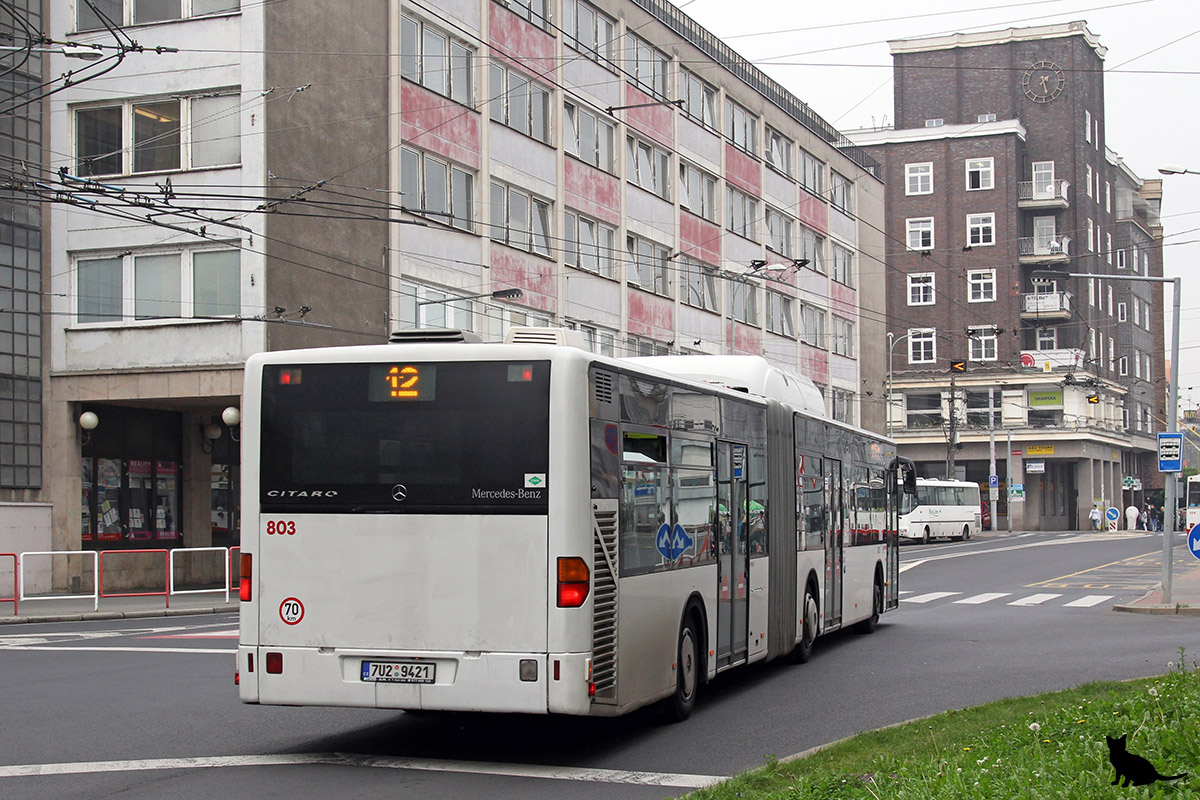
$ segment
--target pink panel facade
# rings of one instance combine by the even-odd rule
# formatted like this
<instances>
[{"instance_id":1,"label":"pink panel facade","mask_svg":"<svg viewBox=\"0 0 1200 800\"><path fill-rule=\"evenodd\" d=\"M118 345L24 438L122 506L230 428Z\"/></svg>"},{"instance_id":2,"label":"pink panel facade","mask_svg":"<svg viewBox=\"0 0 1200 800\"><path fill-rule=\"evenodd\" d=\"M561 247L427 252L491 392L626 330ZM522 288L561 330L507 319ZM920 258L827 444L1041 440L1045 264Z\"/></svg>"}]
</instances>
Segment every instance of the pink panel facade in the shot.
<instances>
[{"instance_id":1,"label":"pink panel facade","mask_svg":"<svg viewBox=\"0 0 1200 800\"><path fill-rule=\"evenodd\" d=\"M450 101L415 84L403 82L401 92L401 138L424 150L441 155L466 166L479 169L481 162L480 118L478 113Z\"/></svg>"},{"instance_id":2,"label":"pink panel facade","mask_svg":"<svg viewBox=\"0 0 1200 800\"><path fill-rule=\"evenodd\" d=\"M545 76L546 80L556 81L555 38L518 16L499 3L490 3L489 8L489 27L492 56L511 63L532 77Z\"/></svg>"},{"instance_id":3,"label":"pink panel facade","mask_svg":"<svg viewBox=\"0 0 1200 800\"><path fill-rule=\"evenodd\" d=\"M750 193L756 197L762 197L762 167L759 161L731 144L726 143L725 176L728 181L742 190Z\"/></svg>"},{"instance_id":4,"label":"pink panel facade","mask_svg":"<svg viewBox=\"0 0 1200 800\"><path fill-rule=\"evenodd\" d=\"M720 248L722 232L718 226L686 211L680 211L680 252L713 265L719 265L721 256Z\"/></svg>"},{"instance_id":5,"label":"pink panel facade","mask_svg":"<svg viewBox=\"0 0 1200 800\"><path fill-rule=\"evenodd\" d=\"M643 107L627 109L623 111L627 125L639 133L664 145L669 149L674 149L674 107L663 105L644 105ZM655 103L655 99L631 84L626 86L626 105L639 105Z\"/></svg>"},{"instance_id":6,"label":"pink panel facade","mask_svg":"<svg viewBox=\"0 0 1200 800\"><path fill-rule=\"evenodd\" d=\"M670 341L674 339L674 303L671 299L662 297L630 287L627 291L628 321L628 332L633 335L643 336L662 341Z\"/></svg>"},{"instance_id":7,"label":"pink panel facade","mask_svg":"<svg viewBox=\"0 0 1200 800\"><path fill-rule=\"evenodd\" d=\"M818 198L802 190L800 194L800 199L796 207L797 216L802 223L820 233L828 232L829 218L828 206Z\"/></svg>"},{"instance_id":8,"label":"pink panel facade","mask_svg":"<svg viewBox=\"0 0 1200 800\"><path fill-rule=\"evenodd\" d=\"M858 315L858 304L855 290L837 282L830 282L830 311L844 318L857 319Z\"/></svg>"},{"instance_id":9,"label":"pink panel facade","mask_svg":"<svg viewBox=\"0 0 1200 800\"><path fill-rule=\"evenodd\" d=\"M620 181L614 176L567 156L564 160L564 198L567 206L616 226L620 224Z\"/></svg>"},{"instance_id":10,"label":"pink panel facade","mask_svg":"<svg viewBox=\"0 0 1200 800\"><path fill-rule=\"evenodd\" d=\"M539 257L513 250L501 245L493 245L491 259L492 285L502 288L520 288L523 293L521 303L535 310L553 313L557 312L557 290L555 278L555 263Z\"/></svg>"},{"instance_id":11,"label":"pink panel facade","mask_svg":"<svg viewBox=\"0 0 1200 800\"><path fill-rule=\"evenodd\" d=\"M734 354L763 356L763 333L761 329L733 321L727 319L726 324L732 326Z\"/></svg>"},{"instance_id":12,"label":"pink panel facade","mask_svg":"<svg viewBox=\"0 0 1200 800\"><path fill-rule=\"evenodd\" d=\"M820 384L828 385L830 380L829 357L827 352L802 343L800 347L800 374Z\"/></svg>"}]
</instances>

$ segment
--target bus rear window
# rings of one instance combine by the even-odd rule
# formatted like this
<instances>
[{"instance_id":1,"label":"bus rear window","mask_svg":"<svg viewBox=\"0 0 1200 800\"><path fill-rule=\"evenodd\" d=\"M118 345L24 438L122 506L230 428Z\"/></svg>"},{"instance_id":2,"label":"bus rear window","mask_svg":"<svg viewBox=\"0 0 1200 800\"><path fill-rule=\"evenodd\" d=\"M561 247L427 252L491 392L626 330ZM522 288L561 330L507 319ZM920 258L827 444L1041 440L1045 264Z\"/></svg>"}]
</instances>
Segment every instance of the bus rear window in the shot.
<instances>
[{"instance_id":1,"label":"bus rear window","mask_svg":"<svg viewBox=\"0 0 1200 800\"><path fill-rule=\"evenodd\" d=\"M550 362L469 362L266 365L262 379L260 506L263 511L399 513L545 513L547 497Z\"/></svg>"}]
</instances>

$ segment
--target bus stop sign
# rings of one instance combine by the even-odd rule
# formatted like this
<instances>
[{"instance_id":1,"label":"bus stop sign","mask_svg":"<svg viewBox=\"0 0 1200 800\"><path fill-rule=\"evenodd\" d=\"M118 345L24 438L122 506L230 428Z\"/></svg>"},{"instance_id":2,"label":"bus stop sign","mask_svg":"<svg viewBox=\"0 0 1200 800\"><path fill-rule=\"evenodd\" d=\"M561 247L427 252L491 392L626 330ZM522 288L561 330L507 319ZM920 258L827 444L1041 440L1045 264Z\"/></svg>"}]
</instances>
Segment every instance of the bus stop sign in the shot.
<instances>
[{"instance_id":1,"label":"bus stop sign","mask_svg":"<svg viewBox=\"0 0 1200 800\"><path fill-rule=\"evenodd\" d=\"M1157 436L1159 466L1158 471L1163 473L1172 472L1180 472L1182 468L1182 433L1167 433L1159 432Z\"/></svg>"}]
</instances>

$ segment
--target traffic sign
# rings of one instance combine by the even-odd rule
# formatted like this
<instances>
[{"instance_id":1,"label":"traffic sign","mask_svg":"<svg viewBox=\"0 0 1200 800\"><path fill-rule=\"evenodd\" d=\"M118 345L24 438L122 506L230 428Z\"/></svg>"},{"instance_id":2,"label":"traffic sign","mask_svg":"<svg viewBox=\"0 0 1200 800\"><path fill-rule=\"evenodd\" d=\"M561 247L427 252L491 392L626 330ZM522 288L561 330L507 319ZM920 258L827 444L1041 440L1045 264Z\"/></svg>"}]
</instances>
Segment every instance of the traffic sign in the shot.
<instances>
[{"instance_id":1,"label":"traffic sign","mask_svg":"<svg viewBox=\"0 0 1200 800\"><path fill-rule=\"evenodd\" d=\"M1115 507L1108 507L1105 513L1106 518L1111 522L1115 522L1119 520L1120 516L1120 511Z\"/></svg>"},{"instance_id":2,"label":"traffic sign","mask_svg":"<svg viewBox=\"0 0 1200 800\"><path fill-rule=\"evenodd\" d=\"M1196 524L1191 530L1188 536L1188 547L1193 556L1200 560L1200 524Z\"/></svg>"},{"instance_id":3,"label":"traffic sign","mask_svg":"<svg viewBox=\"0 0 1200 800\"><path fill-rule=\"evenodd\" d=\"M989 487L998 487L998 476L993 474L994 475L989 475Z\"/></svg>"},{"instance_id":4,"label":"traffic sign","mask_svg":"<svg viewBox=\"0 0 1200 800\"><path fill-rule=\"evenodd\" d=\"M1182 433L1169 433L1159 432L1157 436L1158 450L1159 472L1182 472Z\"/></svg>"}]
</instances>

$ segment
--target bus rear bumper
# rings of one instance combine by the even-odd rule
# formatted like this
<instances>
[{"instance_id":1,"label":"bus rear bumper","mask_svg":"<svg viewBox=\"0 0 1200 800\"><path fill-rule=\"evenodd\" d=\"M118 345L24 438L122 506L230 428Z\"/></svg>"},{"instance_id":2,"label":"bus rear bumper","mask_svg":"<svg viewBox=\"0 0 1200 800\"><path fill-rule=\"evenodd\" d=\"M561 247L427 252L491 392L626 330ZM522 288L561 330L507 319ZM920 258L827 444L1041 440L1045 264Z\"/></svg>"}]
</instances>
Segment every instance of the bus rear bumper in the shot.
<instances>
[{"instance_id":1,"label":"bus rear bumper","mask_svg":"<svg viewBox=\"0 0 1200 800\"><path fill-rule=\"evenodd\" d=\"M543 714L547 713L588 714L591 705L588 690L589 654L504 653L492 652L424 652L295 647L243 647L239 648L240 696L243 702L276 705L315 705L401 709ZM405 668L404 676L380 675L380 666L385 674ZM250 655L255 663L253 672L247 671Z\"/></svg>"}]
</instances>

